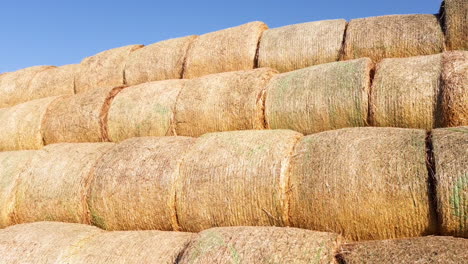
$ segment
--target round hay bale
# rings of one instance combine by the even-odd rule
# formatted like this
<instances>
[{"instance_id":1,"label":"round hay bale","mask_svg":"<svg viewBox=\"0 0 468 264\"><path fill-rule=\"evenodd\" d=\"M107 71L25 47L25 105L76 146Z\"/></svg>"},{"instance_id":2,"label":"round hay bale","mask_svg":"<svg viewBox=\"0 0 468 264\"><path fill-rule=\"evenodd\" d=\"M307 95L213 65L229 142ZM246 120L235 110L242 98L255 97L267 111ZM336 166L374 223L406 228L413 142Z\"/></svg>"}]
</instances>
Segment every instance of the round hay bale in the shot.
<instances>
[{"instance_id":1,"label":"round hay bale","mask_svg":"<svg viewBox=\"0 0 468 264\"><path fill-rule=\"evenodd\" d=\"M0 228L3 228L12 224L11 214L13 211L15 200L16 183L20 173L28 164L33 155L37 152L34 151L15 151L11 152L0 152Z\"/></svg>"},{"instance_id":2,"label":"round hay bale","mask_svg":"<svg viewBox=\"0 0 468 264\"><path fill-rule=\"evenodd\" d=\"M329 63L281 74L274 77L267 87L265 114L268 128L275 129L291 129L306 134L347 127L358 127L367 125L368 111L368 99L370 87L370 78L373 65L369 58L355 60Z\"/></svg>"},{"instance_id":3,"label":"round hay bale","mask_svg":"<svg viewBox=\"0 0 468 264\"><path fill-rule=\"evenodd\" d=\"M339 60L344 36L345 29L347 22L342 18L337 20L327 20L297 24L266 30L261 37L258 54L258 63L259 67L268 67L273 68L281 72L286 72L308 67L314 65L337 61Z\"/></svg>"},{"instance_id":4,"label":"round hay bale","mask_svg":"<svg viewBox=\"0 0 468 264\"><path fill-rule=\"evenodd\" d=\"M44 143L41 133L42 123L49 105L60 98L54 97L49 97L47 98L39 99L20 104L9 108L0 108L0 151L35 149L39 149L43 147Z\"/></svg>"},{"instance_id":5,"label":"round hay bale","mask_svg":"<svg viewBox=\"0 0 468 264\"><path fill-rule=\"evenodd\" d=\"M258 129L264 129L265 124L264 111L264 101L265 89L269 81L277 71L268 68L256 69L256 70L232 72L211 75L195 79L189 81L181 91L176 103L176 111L175 115L176 125L176 134L186 136L199 136L206 133L224 131Z\"/></svg>"},{"instance_id":6,"label":"round hay bale","mask_svg":"<svg viewBox=\"0 0 468 264\"><path fill-rule=\"evenodd\" d=\"M297 264L304 263L336 263L335 256L341 244L341 238L338 234L311 231L307 230L292 228L266 227L226 227L222 228L213 228L199 233L190 243L183 255L179 263L182 264L227 263L293 263Z\"/></svg>"},{"instance_id":7,"label":"round hay bale","mask_svg":"<svg viewBox=\"0 0 468 264\"><path fill-rule=\"evenodd\" d=\"M17 225L0 230L0 254L1 258L0 262L5 263L31 263L52 264L57 263L61 255L65 253L70 246L74 244L83 243L88 239L103 232L95 227L84 225L53 222L39 222L35 223Z\"/></svg>"},{"instance_id":8,"label":"round hay bale","mask_svg":"<svg viewBox=\"0 0 468 264\"><path fill-rule=\"evenodd\" d=\"M350 128L319 133L304 137L297 146L291 160L290 199L290 216L291 226L321 231L337 232L352 240L366 240L410 237L433 234L436 229L435 209L430 206L428 175L426 166L425 139L425 131L419 130L392 128Z\"/></svg>"},{"instance_id":9,"label":"round hay bale","mask_svg":"<svg viewBox=\"0 0 468 264\"><path fill-rule=\"evenodd\" d=\"M91 169L102 155L114 145L111 143L92 143L70 144L63 143L47 146L36 153L30 162L30 166L20 174L17 186L16 199L16 204L13 214L15 223L22 223L40 221L55 221L90 224L89 214L86 202L86 197L88 186L88 180Z\"/></svg>"},{"instance_id":10,"label":"round hay bale","mask_svg":"<svg viewBox=\"0 0 468 264\"><path fill-rule=\"evenodd\" d=\"M37 73L31 81L28 87L24 92L23 97L28 100L32 100L46 97L62 95L73 95L75 92L75 84L74 79L76 71L79 69L79 64L71 64L58 67L51 68Z\"/></svg>"},{"instance_id":11,"label":"round hay bale","mask_svg":"<svg viewBox=\"0 0 468 264\"><path fill-rule=\"evenodd\" d=\"M385 58L392 58L407 57L440 53L444 50L444 36L437 16L428 14L419 14L415 15L393 15L355 19L349 22L346 33L344 49L344 60L364 57L368 57L377 62Z\"/></svg>"},{"instance_id":12,"label":"round hay bale","mask_svg":"<svg viewBox=\"0 0 468 264\"><path fill-rule=\"evenodd\" d=\"M29 97L30 95L26 92L31 81L37 73L50 69L54 68L54 66L34 66L19 70L14 72L10 72L3 74L0 78L0 108L8 107L31 100Z\"/></svg>"},{"instance_id":13,"label":"round hay bale","mask_svg":"<svg viewBox=\"0 0 468 264\"><path fill-rule=\"evenodd\" d=\"M195 39L189 48L184 68L183 77L188 79L210 74L233 71L247 70L255 68L255 59L259 41L262 34L268 27L265 23L256 21L239 26L226 29L202 35Z\"/></svg>"},{"instance_id":14,"label":"round hay bale","mask_svg":"<svg viewBox=\"0 0 468 264\"><path fill-rule=\"evenodd\" d=\"M108 137L107 120L108 110L114 97L125 87L118 87L114 88L101 88L93 89L83 93L71 96L65 96L53 102L48 109L44 119L42 132L44 136L44 140L46 144L60 143L65 142L71 143L76 142L95 142L110 141Z\"/></svg>"},{"instance_id":15,"label":"round hay bale","mask_svg":"<svg viewBox=\"0 0 468 264\"><path fill-rule=\"evenodd\" d=\"M440 115L437 105L440 88L440 77L442 70L441 63L442 55L437 55L423 56L407 58L389 59L385 59L377 65L376 73L371 90L371 118L374 126L389 127L418 128L429 130L435 126L436 122Z\"/></svg>"},{"instance_id":16,"label":"round hay bale","mask_svg":"<svg viewBox=\"0 0 468 264\"><path fill-rule=\"evenodd\" d=\"M373 263L391 264L396 263L436 263L457 264L466 262L468 258L468 240L459 238L435 236L423 237L405 239L374 241L369 241L344 245L338 257L341 261L340 263L352 264Z\"/></svg>"},{"instance_id":17,"label":"round hay bale","mask_svg":"<svg viewBox=\"0 0 468 264\"><path fill-rule=\"evenodd\" d=\"M288 226L288 217L287 190L289 157L294 146L302 135L294 131L282 130L264 130L262 131L238 131L208 134L199 138L191 149L185 156L180 166L180 176L176 189L176 207L179 223L182 230L195 232L218 226L247 226L251 225L260 226Z\"/></svg>"},{"instance_id":18,"label":"round hay bale","mask_svg":"<svg viewBox=\"0 0 468 264\"><path fill-rule=\"evenodd\" d=\"M447 52L443 54L442 86L441 92L442 94L441 104L443 117L441 123L441 127L447 127L468 125L468 51L456 51L454 52Z\"/></svg>"},{"instance_id":19,"label":"round hay bale","mask_svg":"<svg viewBox=\"0 0 468 264\"><path fill-rule=\"evenodd\" d=\"M125 78L124 73L125 65L131 53L143 47L143 45L131 45L107 50L95 55L84 59L81 63L75 78L75 87L77 93L81 93L91 89L115 87L125 85Z\"/></svg>"},{"instance_id":20,"label":"round hay bale","mask_svg":"<svg viewBox=\"0 0 468 264\"><path fill-rule=\"evenodd\" d=\"M91 175L91 182L88 197L88 202L91 214L91 220L93 224L107 230L179 230L175 209L175 183L179 174L179 165L183 156L193 144L195 139L184 137L160 137L158 138L134 138L123 141L106 153L97 163Z\"/></svg>"},{"instance_id":21,"label":"round hay bale","mask_svg":"<svg viewBox=\"0 0 468 264\"><path fill-rule=\"evenodd\" d=\"M119 93L113 100L109 110L108 119L108 127L109 139L114 142L121 141L128 138L146 136L167 136L175 134L174 121L176 99L187 80L166 80L141 84L136 86L132 86Z\"/></svg>"},{"instance_id":22,"label":"round hay bale","mask_svg":"<svg viewBox=\"0 0 468 264\"><path fill-rule=\"evenodd\" d=\"M468 127L458 127L454 128L440 129L433 130L432 139L435 164L435 171L438 209L438 213L441 226L441 231L443 235L450 235L468 238Z\"/></svg>"},{"instance_id":23,"label":"round hay bale","mask_svg":"<svg viewBox=\"0 0 468 264\"><path fill-rule=\"evenodd\" d=\"M447 44L447 48L450 50L468 50L468 2L465 0L445 0L444 8L445 28L445 32Z\"/></svg>"},{"instance_id":24,"label":"round hay bale","mask_svg":"<svg viewBox=\"0 0 468 264\"><path fill-rule=\"evenodd\" d=\"M190 36L167 40L155 43L144 47L131 53L125 67L125 77L127 85L133 85L155 81L173 79L181 79L183 72L183 65L189 46L197 36Z\"/></svg>"}]
</instances>

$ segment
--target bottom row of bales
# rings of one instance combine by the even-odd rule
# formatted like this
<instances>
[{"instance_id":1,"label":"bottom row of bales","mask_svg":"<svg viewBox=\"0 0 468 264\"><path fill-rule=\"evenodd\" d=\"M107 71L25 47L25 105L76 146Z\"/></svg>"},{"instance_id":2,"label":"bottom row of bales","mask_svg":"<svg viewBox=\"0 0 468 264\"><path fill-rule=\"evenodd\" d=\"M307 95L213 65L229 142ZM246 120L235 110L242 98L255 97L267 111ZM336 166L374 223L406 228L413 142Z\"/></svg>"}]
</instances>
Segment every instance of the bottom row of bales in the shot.
<instances>
[{"instance_id":1,"label":"bottom row of bales","mask_svg":"<svg viewBox=\"0 0 468 264\"><path fill-rule=\"evenodd\" d=\"M54 144L36 151L0 152L0 222L1 226L38 221L55 221L92 224L107 230L169 230L197 232L213 227L228 226L290 226L313 230L341 233L346 239L355 240L384 239L439 234L468 237L467 210L468 127L435 129L430 135L423 130L392 128L351 128L319 133L307 136L288 130L238 131L207 134L199 138L173 137L134 138L118 143L96 143Z\"/></svg>"}]
</instances>

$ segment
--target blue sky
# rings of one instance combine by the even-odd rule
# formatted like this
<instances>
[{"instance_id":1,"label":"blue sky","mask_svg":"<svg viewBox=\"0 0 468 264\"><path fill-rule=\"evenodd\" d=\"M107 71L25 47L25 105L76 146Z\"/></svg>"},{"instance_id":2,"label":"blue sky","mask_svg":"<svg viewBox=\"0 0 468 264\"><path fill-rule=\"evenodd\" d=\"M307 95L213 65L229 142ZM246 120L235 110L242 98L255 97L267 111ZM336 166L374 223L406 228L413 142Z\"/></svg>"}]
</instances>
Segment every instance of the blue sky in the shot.
<instances>
[{"instance_id":1,"label":"blue sky","mask_svg":"<svg viewBox=\"0 0 468 264\"><path fill-rule=\"evenodd\" d=\"M271 28L291 24L321 20L343 18L347 19L392 14L409 14L426 13L433 14L438 12L441 0L360 0L302 0L274 0L196 1L106 0L64 0L60 1L40 0L5 0L0 3L0 72L12 71L35 65L60 65L78 63L84 58L107 49L132 44L149 44L171 38L195 34L201 34L258 20L267 23Z\"/></svg>"}]
</instances>

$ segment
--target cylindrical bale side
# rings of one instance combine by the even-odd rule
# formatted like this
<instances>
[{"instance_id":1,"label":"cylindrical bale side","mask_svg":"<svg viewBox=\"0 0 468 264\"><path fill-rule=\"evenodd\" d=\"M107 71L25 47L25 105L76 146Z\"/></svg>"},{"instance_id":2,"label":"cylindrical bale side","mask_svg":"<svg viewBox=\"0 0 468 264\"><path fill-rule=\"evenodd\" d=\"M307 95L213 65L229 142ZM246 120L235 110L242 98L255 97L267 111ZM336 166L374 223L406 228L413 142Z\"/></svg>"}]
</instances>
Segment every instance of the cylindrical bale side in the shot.
<instances>
[{"instance_id":1,"label":"cylindrical bale side","mask_svg":"<svg viewBox=\"0 0 468 264\"><path fill-rule=\"evenodd\" d=\"M71 64L45 70L38 73L35 76L31 81L28 87L24 92L24 97L28 100L32 100L46 97L64 95L73 95L75 92L75 84L74 80L76 72L79 68L79 64Z\"/></svg>"},{"instance_id":2,"label":"cylindrical bale side","mask_svg":"<svg viewBox=\"0 0 468 264\"><path fill-rule=\"evenodd\" d=\"M450 50L468 50L468 1L464 0L444 0L445 4L444 5L445 31L447 47Z\"/></svg>"}]
</instances>

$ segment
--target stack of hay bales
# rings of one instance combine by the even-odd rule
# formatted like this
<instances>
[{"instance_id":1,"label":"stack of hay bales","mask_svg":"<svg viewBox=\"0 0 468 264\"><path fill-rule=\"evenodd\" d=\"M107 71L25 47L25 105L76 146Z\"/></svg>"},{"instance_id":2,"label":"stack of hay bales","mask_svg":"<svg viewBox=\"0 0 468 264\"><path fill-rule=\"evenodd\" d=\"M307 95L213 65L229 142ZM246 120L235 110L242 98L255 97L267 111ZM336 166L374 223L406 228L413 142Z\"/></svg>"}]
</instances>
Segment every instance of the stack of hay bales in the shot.
<instances>
[{"instance_id":1,"label":"stack of hay bales","mask_svg":"<svg viewBox=\"0 0 468 264\"><path fill-rule=\"evenodd\" d=\"M445 31L446 36L447 40L447 48L450 50L468 50L468 2L465 0L445 0L444 5Z\"/></svg>"},{"instance_id":2,"label":"stack of hay bales","mask_svg":"<svg viewBox=\"0 0 468 264\"><path fill-rule=\"evenodd\" d=\"M21 97L26 99L27 101L36 99L54 96L65 95L71 95L75 93L75 83L74 79L76 71L80 68L78 64L71 64L58 67L51 68L40 72L36 74L29 84L26 90L17 91L21 93Z\"/></svg>"},{"instance_id":3,"label":"stack of hay bales","mask_svg":"<svg viewBox=\"0 0 468 264\"><path fill-rule=\"evenodd\" d=\"M308 67L314 65L337 61L339 60L343 41L346 24L346 20L341 19L337 20L330 20L320 21L291 25L273 29L266 30L263 34L260 42L258 54L258 66L274 68L280 72L286 72Z\"/></svg>"},{"instance_id":4,"label":"stack of hay bales","mask_svg":"<svg viewBox=\"0 0 468 264\"><path fill-rule=\"evenodd\" d=\"M368 58L341 62L337 62L319 65L275 76L272 81L268 84L265 109L268 128L275 129L292 129L305 134L320 132L326 130L367 125L368 111L368 99L370 87L370 72L373 66L372 62Z\"/></svg>"}]
</instances>

